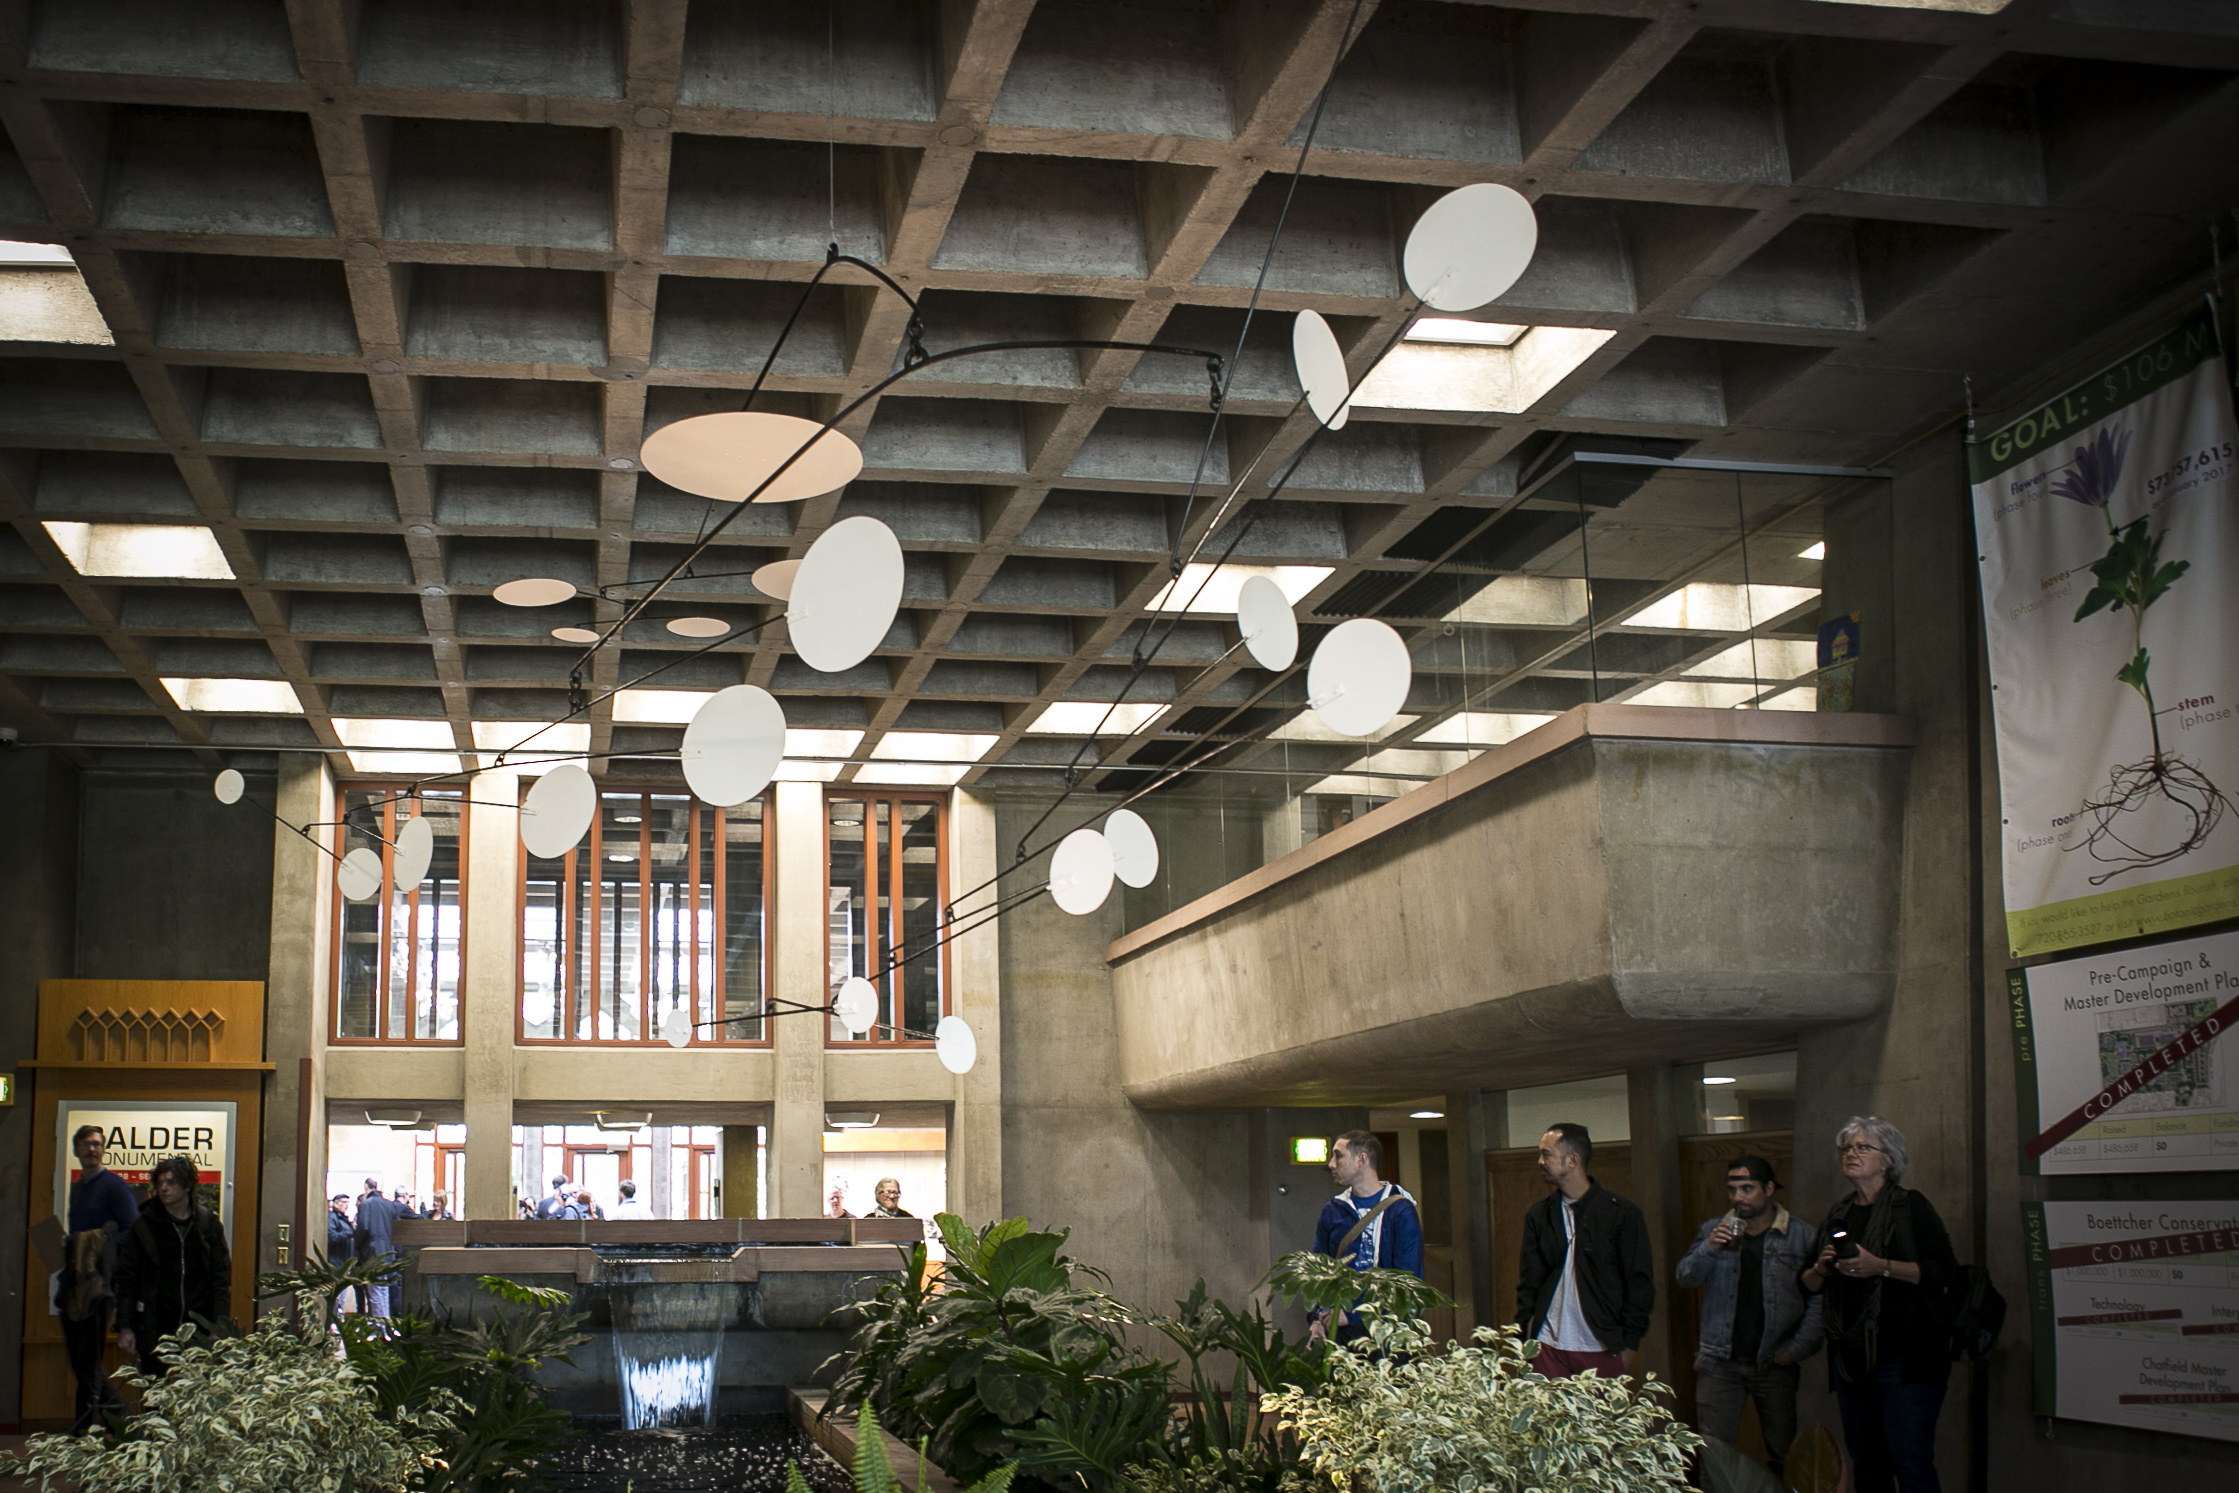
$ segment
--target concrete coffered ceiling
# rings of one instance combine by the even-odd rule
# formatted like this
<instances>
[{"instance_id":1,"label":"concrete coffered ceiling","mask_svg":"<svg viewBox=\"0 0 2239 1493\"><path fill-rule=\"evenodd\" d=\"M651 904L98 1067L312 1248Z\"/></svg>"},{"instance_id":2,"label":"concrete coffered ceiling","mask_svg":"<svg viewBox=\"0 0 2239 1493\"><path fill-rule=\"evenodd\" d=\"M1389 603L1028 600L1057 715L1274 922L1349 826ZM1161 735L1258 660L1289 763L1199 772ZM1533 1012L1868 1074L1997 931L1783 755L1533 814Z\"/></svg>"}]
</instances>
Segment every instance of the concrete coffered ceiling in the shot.
<instances>
[{"instance_id":1,"label":"concrete coffered ceiling","mask_svg":"<svg viewBox=\"0 0 2239 1493\"><path fill-rule=\"evenodd\" d=\"M1354 23L1195 504L1183 502L1209 425L1201 363L1118 352L1025 352L962 361L895 388L848 422L868 465L840 494L749 511L656 614L753 619L778 610L740 575L860 512L890 523L909 557L904 610L881 651L845 676L808 670L776 626L663 674L662 688L770 687L796 727L860 731L859 760L895 731L992 737L964 781L1045 783L1079 738L1035 726L1050 706L1110 700L1175 551L1197 544L1231 481L1265 484L1310 433L1288 362L1289 312L1320 309L1360 368L1405 319L1397 251L1415 217L1445 188L1491 179L1535 200L1541 249L1525 279L1475 319L1530 327L1511 349L1412 343L1238 547L1239 563L1303 568L1306 633L1357 613L1389 616L1418 647L1406 742L1460 711L1554 710L1587 697L1563 617L1448 614L1499 577L1551 586L1579 572L1562 502L1529 495L1533 470L1576 444L1757 462L1868 462L1954 411L1962 377L2005 387L2206 264L2206 227L2239 198L2239 19L2183 0L2036 0L1929 7L1796 0L1234 3L605 0L20 0L0 7L0 239L65 246L74 263L0 263L0 722L94 762L255 765L271 748L342 748L334 720L418 720L467 753L474 723L558 717L574 650L547 629L618 616L610 602L509 610L489 592L523 574L603 587L662 573L720 510L640 471L640 442L670 420L735 407L831 240L921 295L929 348L1042 336L1232 346L1317 93ZM1203 734L1281 731L1301 692L1238 660L1228 619L1188 617L1128 698L1162 707L1098 748L1110 762L1171 762ZM1685 580L1728 580L1736 479L1667 471L1595 509L1595 569L1626 607L1652 607ZM894 369L907 308L847 269L811 300L762 407L822 418ZM1703 668L1749 630L1666 623L1600 658L1631 693ZM197 578L82 574L113 523L203 532ZM1753 581L1809 588L1817 517L1808 504L1770 529ZM649 619L597 659L589 684L605 690L694 645ZM678 726L627 721L591 712L595 752L673 748ZM1738 500L1757 523L1811 492L1797 479L1751 479ZM1439 653L1458 625L1479 648L1466 692ZM611 774L661 780L674 763L622 760ZM1435 592L1412 576L1462 543Z\"/></svg>"}]
</instances>

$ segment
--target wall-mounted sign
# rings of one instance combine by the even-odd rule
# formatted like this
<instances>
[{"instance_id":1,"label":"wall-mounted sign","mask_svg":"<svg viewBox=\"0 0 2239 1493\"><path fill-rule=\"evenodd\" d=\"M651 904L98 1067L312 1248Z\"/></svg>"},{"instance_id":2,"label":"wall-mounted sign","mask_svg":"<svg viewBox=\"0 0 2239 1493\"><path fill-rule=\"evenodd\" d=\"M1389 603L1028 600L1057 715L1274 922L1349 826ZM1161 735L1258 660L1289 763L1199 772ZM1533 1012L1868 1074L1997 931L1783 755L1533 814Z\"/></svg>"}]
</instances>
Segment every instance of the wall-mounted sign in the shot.
<instances>
[{"instance_id":1,"label":"wall-mounted sign","mask_svg":"<svg viewBox=\"0 0 2239 1493\"><path fill-rule=\"evenodd\" d=\"M2047 1174L2239 1169L2239 995L2239 933L2221 933L2009 972L2010 1020L2015 1042L2023 1169Z\"/></svg>"},{"instance_id":2,"label":"wall-mounted sign","mask_svg":"<svg viewBox=\"0 0 2239 1493\"><path fill-rule=\"evenodd\" d=\"M12 1073L0 1074L0 1106L14 1106L17 1098L17 1084L16 1075Z\"/></svg>"},{"instance_id":3,"label":"wall-mounted sign","mask_svg":"<svg viewBox=\"0 0 2239 1493\"><path fill-rule=\"evenodd\" d=\"M2228 813L2239 787L2239 573L2239 439L2212 318L2205 310L1968 447L2001 784L2002 859L2008 942L2017 956L2180 930L2239 914L2239 814Z\"/></svg>"},{"instance_id":4,"label":"wall-mounted sign","mask_svg":"<svg viewBox=\"0 0 2239 1493\"><path fill-rule=\"evenodd\" d=\"M2034 1202L2023 1207L2030 1276L2036 1413L2239 1442L2239 1201Z\"/></svg>"},{"instance_id":5,"label":"wall-mounted sign","mask_svg":"<svg viewBox=\"0 0 2239 1493\"><path fill-rule=\"evenodd\" d=\"M84 1100L57 1100L56 1200L59 1213L79 1170L70 1139L85 1124L101 1125L108 1141L103 1164L128 1182L140 1197L148 1196L153 1166L165 1156L186 1155L193 1159L201 1179L200 1200L218 1214L228 1236L232 1238L237 1104L231 1101L191 1100L170 1101Z\"/></svg>"},{"instance_id":6,"label":"wall-mounted sign","mask_svg":"<svg viewBox=\"0 0 2239 1493\"><path fill-rule=\"evenodd\" d=\"M1325 1166L1329 1160L1329 1140L1324 1137L1291 1137L1289 1142L1291 1164L1306 1166Z\"/></svg>"}]
</instances>

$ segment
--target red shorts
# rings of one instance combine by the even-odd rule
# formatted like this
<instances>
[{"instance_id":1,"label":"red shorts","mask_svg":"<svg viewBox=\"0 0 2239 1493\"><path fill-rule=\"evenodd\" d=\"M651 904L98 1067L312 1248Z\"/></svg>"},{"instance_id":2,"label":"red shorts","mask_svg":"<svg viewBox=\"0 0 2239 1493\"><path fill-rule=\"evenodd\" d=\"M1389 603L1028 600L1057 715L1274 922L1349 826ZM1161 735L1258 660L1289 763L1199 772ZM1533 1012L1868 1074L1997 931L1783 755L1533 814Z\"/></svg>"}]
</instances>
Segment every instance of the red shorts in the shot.
<instances>
[{"instance_id":1,"label":"red shorts","mask_svg":"<svg viewBox=\"0 0 2239 1493\"><path fill-rule=\"evenodd\" d=\"M1613 1352L1583 1352L1562 1350L1542 1341L1532 1362L1533 1369L1548 1379L1566 1378L1591 1370L1599 1372L1605 1378L1621 1378L1625 1372L1622 1353Z\"/></svg>"}]
</instances>

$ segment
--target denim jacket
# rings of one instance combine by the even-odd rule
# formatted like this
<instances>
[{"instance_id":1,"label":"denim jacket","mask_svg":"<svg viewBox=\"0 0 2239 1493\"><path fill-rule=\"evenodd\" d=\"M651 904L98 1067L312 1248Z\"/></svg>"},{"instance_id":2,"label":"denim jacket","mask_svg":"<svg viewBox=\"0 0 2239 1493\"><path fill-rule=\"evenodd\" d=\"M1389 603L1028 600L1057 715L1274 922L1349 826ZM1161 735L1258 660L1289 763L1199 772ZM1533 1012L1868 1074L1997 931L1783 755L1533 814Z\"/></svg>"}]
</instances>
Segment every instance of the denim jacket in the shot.
<instances>
[{"instance_id":1,"label":"denim jacket","mask_svg":"<svg viewBox=\"0 0 2239 1493\"><path fill-rule=\"evenodd\" d=\"M1758 1347L1758 1369L1770 1366L1775 1352L1783 1349L1798 1362L1818 1351L1823 1340L1821 1299L1803 1292L1797 1278L1817 1251L1817 1229L1776 1206L1774 1218L1764 1238L1762 1285L1764 1296L1764 1330ZM1684 1288L1707 1286L1701 1313L1697 1364L1726 1359L1730 1353L1741 1262L1738 1250L1711 1250L1707 1242L1720 1219L1706 1221L1676 1267L1677 1282Z\"/></svg>"}]
</instances>

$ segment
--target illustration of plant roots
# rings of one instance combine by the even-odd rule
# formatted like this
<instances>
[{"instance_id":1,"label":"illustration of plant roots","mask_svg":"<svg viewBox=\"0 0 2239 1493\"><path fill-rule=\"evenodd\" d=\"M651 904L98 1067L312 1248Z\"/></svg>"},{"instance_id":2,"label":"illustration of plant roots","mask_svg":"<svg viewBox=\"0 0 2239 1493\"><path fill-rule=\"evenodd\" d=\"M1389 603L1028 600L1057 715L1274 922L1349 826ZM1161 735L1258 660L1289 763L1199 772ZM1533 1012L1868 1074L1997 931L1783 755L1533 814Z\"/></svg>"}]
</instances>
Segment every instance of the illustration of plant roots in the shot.
<instances>
[{"instance_id":1,"label":"illustration of plant roots","mask_svg":"<svg viewBox=\"0 0 2239 1493\"><path fill-rule=\"evenodd\" d=\"M2063 848L2082 851L2111 868L2088 878L2094 887L2128 872L2166 864L2195 851L2209 840L2231 802L2198 765L2164 750L2150 677L2151 658L2143 640L2144 613L2191 568L2188 560L2161 561L2162 534L2151 534L2149 517L2143 516L2118 529L2108 509L2130 442L2130 432L2104 428L2074 452L2070 471L2053 485L2053 494L2096 508L2108 530L2109 552L2089 567L2096 581L2074 615L2077 623L2102 610L2131 612L2134 655L2114 676L2139 694L2153 741L2149 759L2112 768L2106 792L2081 806L2091 828L2083 839ZM2144 844L2125 832L2125 818L2165 804L2174 808L2186 830L2171 844Z\"/></svg>"}]
</instances>

